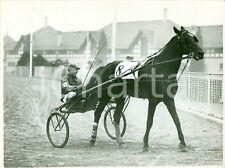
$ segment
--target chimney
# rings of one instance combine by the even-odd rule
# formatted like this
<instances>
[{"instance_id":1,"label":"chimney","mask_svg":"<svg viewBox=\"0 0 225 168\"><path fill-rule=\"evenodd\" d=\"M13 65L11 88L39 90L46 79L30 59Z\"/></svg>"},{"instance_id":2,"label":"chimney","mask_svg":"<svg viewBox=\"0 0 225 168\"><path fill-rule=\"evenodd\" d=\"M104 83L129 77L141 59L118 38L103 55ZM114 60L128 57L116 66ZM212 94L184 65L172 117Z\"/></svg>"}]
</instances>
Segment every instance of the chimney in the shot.
<instances>
[{"instance_id":1,"label":"chimney","mask_svg":"<svg viewBox=\"0 0 225 168\"><path fill-rule=\"evenodd\" d=\"M48 18L46 17L44 17L44 26L47 27L48 25Z\"/></svg>"},{"instance_id":2,"label":"chimney","mask_svg":"<svg viewBox=\"0 0 225 168\"><path fill-rule=\"evenodd\" d=\"M163 15L163 22L166 23L167 21L167 8L164 8Z\"/></svg>"}]
</instances>

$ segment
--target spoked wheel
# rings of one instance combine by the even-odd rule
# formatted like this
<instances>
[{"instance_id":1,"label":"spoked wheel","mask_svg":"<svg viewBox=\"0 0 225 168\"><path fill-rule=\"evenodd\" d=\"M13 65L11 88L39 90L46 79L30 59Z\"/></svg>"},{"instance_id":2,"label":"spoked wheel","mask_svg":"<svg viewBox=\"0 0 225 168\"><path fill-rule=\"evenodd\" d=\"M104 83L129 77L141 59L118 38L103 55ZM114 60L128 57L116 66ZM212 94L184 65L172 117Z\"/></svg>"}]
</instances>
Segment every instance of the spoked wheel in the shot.
<instances>
[{"instance_id":1,"label":"spoked wheel","mask_svg":"<svg viewBox=\"0 0 225 168\"><path fill-rule=\"evenodd\" d=\"M47 121L46 129L48 138L50 142L54 147L58 148L62 148L67 144L69 137L69 126L66 118L61 114L57 112L53 112L49 117Z\"/></svg>"},{"instance_id":2,"label":"spoked wheel","mask_svg":"<svg viewBox=\"0 0 225 168\"><path fill-rule=\"evenodd\" d=\"M115 129L113 122L114 122L113 117L116 107L114 106L112 106L108 108L104 116L104 127L107 134L111 139L116 140ZM121 133L121 137L125 134L126 128L126 119L124 114L123 113L121 114L120 125L119 123Z\"/></svg>"}]
</instances>

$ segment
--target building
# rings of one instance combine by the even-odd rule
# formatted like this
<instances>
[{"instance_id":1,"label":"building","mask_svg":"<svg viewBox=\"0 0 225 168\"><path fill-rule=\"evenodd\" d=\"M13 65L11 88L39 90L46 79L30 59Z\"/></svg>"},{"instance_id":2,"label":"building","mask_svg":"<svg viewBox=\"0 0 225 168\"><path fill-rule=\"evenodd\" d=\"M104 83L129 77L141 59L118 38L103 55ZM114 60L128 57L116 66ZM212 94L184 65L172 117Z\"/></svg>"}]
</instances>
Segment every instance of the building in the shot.
<instances>
[{"instance_id":1,"label":"building","mask_svg":"<svg viewBox=\"0 0 225 168\"><path fill-rule=\"evenodd\" d=\"M93 31L89 32L85 31L73 32L62 32L57 30L50 26L46 26L33 33L33 56L41 55L49 61L53 61L57 59L67 60L71 63L75 63L79 66L87 63L97 52L99 43L101 40L101 33ZM29 52L30 48L30 35L22 35L18 42L16 44L11 52L7 52L7 64L15 66L21 55L26 52Z\"/></svg>"},{"instance_id":2,"label":"building","mask_svg":"<svg viewBox=\"0 0 225 168\"><path fill-rule=\"evenodd\" d=\"M202 48L205 54L204 59L199 61L191 60L190 64L188 68L189 71L192 72L213 73L217 74L219 73L223 74L223 26L221 25L213 25L211 26L195 26L187 27L187 29L197 36L196 37L199 39L199 44Z\"/></svg>"},{"instance_id":3,"label":"building","mask_svg":"<svg viewBox=\"0 0 225 168\"><path fill-rule=\"evenodd\" d=\"M8 55L12 55L15 47L17 43L15 40L8 35L4 36L4 40L3 38L4 44L4 61L6 61L7 54ZM11 65L13 65L12 63Z\"/></svg>"},{"instance_id":4,"label":"building","mask_svg":"<svg viewBox=\"0 0 225 168\"><path fill-rule=\"evenodd\" d=\"M47 25L33 33L33 56L35 57L39 54L49 61L53 61L59 59L77 64L78 66L87 68L91 62L95 59L96 66L104 64L103 65L111 61L112 43L112 24L110 24L97 31L85 31L63 32L59 31L52 27ZM128 60L138 61L143 59L147 56L156 52L166 44L175 34L173 31L173 26L180 27L172 21L167 19L162 20L145 21L123 22L118 22L116 30L116 60L123 60L130 59ZM223 29L222 25L216 25L214 26L197 26L185 27L190 31L196 35L200 42L200 45L203 49L205 53L205 59L199 61L191 60L187 69L192 72L215 73L222 73L223 65L223 44L222 37ZM16 42L8 37L4 39L5 43L4 49L7 56L6 63L8 66L15 67L21 55L25 52L29 52L30 46L30 35L22 35L18 42Z\"/></svg>"},{"instance_id":5,"label":"building","mask_svg":"<svg viewBox=\"0 0 225 168\"><path fill-rule=\"evenodd\" d=\"M179 26L170 20L154 20L152 21L145 21L123 22L118 22L116 26L116 59L122 60L126 59L127 56L130 56L134 58L132 59L137 61L142 59L148 55L150 55L156 52L166 44L175 34L173 31L173 26L175 26L179 27ZM108 47L108 57L111 57L112 41L112 24L109 25L101 29L101 31L104 31L107 37Z\"/></svg>"}]
</instances>

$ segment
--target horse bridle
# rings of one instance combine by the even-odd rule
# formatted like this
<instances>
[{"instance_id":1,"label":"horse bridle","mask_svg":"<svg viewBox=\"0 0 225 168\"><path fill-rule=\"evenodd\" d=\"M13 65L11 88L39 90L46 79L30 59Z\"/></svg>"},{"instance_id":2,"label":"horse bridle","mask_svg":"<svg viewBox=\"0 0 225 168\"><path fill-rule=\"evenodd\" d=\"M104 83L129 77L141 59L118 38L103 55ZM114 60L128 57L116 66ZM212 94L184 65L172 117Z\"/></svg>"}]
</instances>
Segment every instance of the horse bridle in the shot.
<instances>
[{"instance_id":1,"label":"horse bridle","mask_svg":"<svg viewBox=\"0 0 225 168\"><path fill-rule=\"evenodd\" d=\"M189 48L185 45L183 45L183 48L189 53L187 54L190 58L194 58L195 54L192 50L193 49ZM194 36L196 40L197 39L195 35L191 33L186 30L185 31L181 33L180 38L178 35L178 39L183 37L183 35L187 33L193 36L193 38ZM196 60L199 60L198 56L197 55Z\"/></svg>"}]
</instances>

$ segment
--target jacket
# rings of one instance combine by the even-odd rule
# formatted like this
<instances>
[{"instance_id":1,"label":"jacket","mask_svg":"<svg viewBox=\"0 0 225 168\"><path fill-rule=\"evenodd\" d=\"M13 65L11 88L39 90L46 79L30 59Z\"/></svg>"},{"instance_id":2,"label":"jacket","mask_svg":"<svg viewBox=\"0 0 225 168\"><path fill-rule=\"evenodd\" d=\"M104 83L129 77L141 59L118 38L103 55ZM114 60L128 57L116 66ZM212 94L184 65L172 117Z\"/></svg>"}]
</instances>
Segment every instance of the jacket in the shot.
<instances>
[{"instance_id":1,"label":"jacket","mask_svg":"<svg viewBox=\"0 0 225 168\"><path fill-rule=\"evenodd\" d=\"M68 75L65 75L61 81L61 93L63 97L64 95L69 93L71 91L75 91L76 93L77 89L76 87L81 85L82 84L81 80L77 78L77 77L70 74L66 74Z\"/></svg>"}]
</instances>

